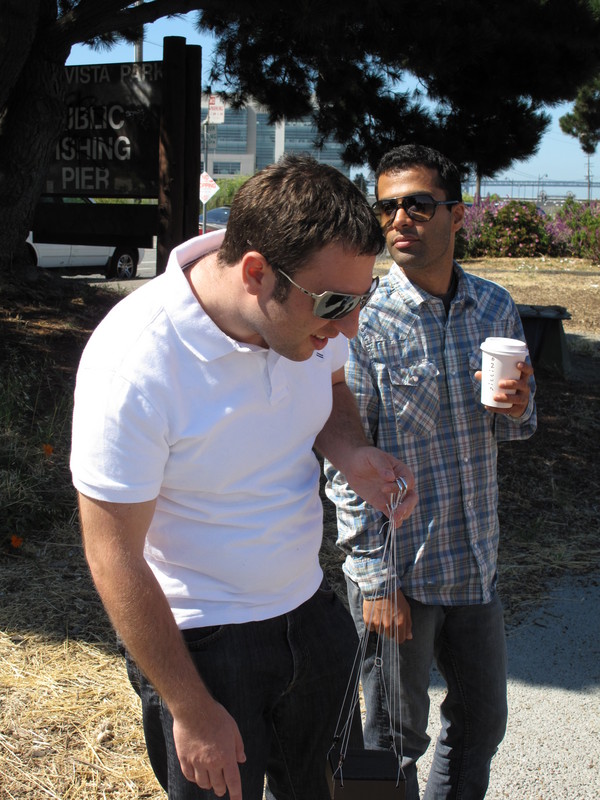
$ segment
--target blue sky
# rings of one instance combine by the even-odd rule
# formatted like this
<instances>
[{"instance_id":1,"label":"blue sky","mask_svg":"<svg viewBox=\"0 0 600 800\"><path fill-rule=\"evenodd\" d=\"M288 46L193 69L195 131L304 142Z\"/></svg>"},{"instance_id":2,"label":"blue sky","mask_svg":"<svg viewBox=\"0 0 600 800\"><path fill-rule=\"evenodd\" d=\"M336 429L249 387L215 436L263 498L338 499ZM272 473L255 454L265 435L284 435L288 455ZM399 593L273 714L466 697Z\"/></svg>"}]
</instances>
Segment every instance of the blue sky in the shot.
<instances>
[{"instance_id":1,"label":"blue sky","mask_svg":"<svg viewBox=\"0 0 600 800\"><path fill-rule=\"evenodd\" d=\"M525 161L516 163L511 170L498 174L498 178L538 181L553 180L570 180L583 181L587 179L588 162L576 139L562 133L558 121L559 117L571 110L573 104L567 103L548 110L552 117L551 126L543 138L537 155ZM195 12L180 19L164 19L146 26L143 54L145 61L162 60L162 40L164 36L184 36L189 44L200 44L203 48L203 66L202 85L207 84L210 55L212 48L212 37L197 34L192 23ZM134 47L129 45L122 45L107 51L94 51L87 47L79 45L73 48L67 64L114 63L131 61L134 57ZM600 154L596 153L590 160L591 180L600 181ZM559 192L548 189L550 194ZM580 196L585 197L586 193L581 191Z\"/></svg>"}]
</instances>

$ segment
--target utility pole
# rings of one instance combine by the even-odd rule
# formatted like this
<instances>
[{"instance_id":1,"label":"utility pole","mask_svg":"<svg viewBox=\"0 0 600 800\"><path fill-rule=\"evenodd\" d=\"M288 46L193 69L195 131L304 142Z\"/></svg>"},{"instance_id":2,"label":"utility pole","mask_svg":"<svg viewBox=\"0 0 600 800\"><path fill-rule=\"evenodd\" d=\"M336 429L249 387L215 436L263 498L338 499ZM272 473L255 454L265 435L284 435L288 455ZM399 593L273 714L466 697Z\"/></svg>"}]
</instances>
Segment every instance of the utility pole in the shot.
<instances>
[{"instance_id":1,"label":"utility pole","mask_svg":"<svg viewBox=\"0 0 600 800\"><path fill-rule=\"evenodd\" d=\"M134 62L139 63L143 62L143 51L144 29L144 24L140 28L139 35L134 45ZM139 6L143 5L143 0L136 0L135 5Z\"/></svg>"},{"instance_id":2,"label":"utility pole","mask_svg":"<svg viewBox=\"0 0 600 800\"><path fill-rule=\"evenodd\" d=\"M592 181L591 168L591 154L587 153L587 175L588 197L588 205L591 205L591 185Z\"/></svg>"}]
</instances>

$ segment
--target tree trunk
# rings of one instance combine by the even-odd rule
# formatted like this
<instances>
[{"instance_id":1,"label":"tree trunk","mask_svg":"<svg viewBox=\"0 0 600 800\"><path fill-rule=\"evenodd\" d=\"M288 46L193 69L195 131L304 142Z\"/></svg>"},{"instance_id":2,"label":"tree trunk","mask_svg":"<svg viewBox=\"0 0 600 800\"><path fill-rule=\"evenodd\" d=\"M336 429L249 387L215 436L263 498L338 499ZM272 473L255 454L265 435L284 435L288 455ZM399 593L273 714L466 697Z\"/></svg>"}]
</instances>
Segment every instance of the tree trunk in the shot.
<instances>
[{"instance_id":1,"label":"tree trunk","mask_svg":"<svg viewBox=\"0 0 600 800\"><path fill-rule=\"evenodd\" d=\"M66 115L64 65L69 50L56 45L54 50L50 50L50 40L42 33L32 47L28 59L5 108L0 131L0 283L9 278L18 278L27 262L25 241L31 227L36 203L41 192L53 148L65 124Z\"/></svg>"},{"instance_id":2,"label":"tree trunk","mask_svg":"<svg viewBox=\"0 0 600 800\"><path fill-rule=\"evenodd\" d=\"M479 205L481 201L481 173L477 170L476 179L475 192L473 201L474 205Z\"/></svg>"}]
</instances>

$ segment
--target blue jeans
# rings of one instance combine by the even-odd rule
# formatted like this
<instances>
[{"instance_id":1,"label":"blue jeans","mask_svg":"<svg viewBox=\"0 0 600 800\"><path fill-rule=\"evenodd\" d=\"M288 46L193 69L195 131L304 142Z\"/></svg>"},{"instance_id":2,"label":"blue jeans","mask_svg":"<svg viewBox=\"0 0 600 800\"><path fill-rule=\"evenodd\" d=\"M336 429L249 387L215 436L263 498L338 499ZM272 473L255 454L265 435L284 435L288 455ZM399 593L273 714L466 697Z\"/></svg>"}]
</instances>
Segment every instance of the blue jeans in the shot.
<instances>
[{"instance_id":1,"label":"blue jeans","mask_svg":"<svg viewBox=\"0 0 600 800\"><path fill-rule=\"evenodd\" d=\"M357 650L358 640L352 619L332 589L325 582L313 597L292 612L266 621L192 629L182 632L197 669L214 697L226 708L239 726L247 759L240 767L244 800L262 800L265 776L267 780L267 797L279 800L330 800L326 769L327 754L331 746ZM181 771L173 740L171 716L165 704L126 653L130 681L142 699L144 732L150 761L157 778L172 800L215 800L216 794L187 781ZM353 746L361 745L360 718L356 717Z\"/></svg>"},{"instance_id":2,"label":"blue jeans","mask_svg":"<svg viewBox=\"0 0 600 800\"><path fill-rule=\"evenodd\" d=\"M507 659L502 606L497 594L489 604L461 606L428 606L406 597L411 609L413 639L397 645L385 639L383 657L378 659L375 654L377 634L370 634L362 674L362 682L367 714L364 732L365 746L370 749L389 749L393 735L398 753L402 753L406 781L406 800L419 800L416 761L427 749L430 739L426 733L430 706L429 695L430 671L434 660L447 685L447 694L440 708L441 727L423 800L480 800L485 796L489 781L490 763L505 733L507 716ZM357 584L347 579L350 609L360 636L364 631L362 608L363 599ZM390 660L388 648L395 648Z\"/></svg>"}]
</instances>

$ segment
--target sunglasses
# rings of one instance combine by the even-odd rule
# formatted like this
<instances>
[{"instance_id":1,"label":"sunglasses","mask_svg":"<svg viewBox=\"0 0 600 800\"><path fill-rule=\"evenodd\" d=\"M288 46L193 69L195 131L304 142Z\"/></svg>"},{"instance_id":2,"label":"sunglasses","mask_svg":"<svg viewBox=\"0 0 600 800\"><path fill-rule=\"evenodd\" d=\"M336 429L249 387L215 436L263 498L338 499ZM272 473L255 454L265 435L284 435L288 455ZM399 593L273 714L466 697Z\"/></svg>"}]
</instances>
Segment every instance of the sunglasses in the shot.
<instances>
[{"instance_id":1,"label":"sunglasses","mask_svg":"<svg viewBox=\"0 0 600 800\"><path fill-rule=\"evenodd\" d=\"M330 291L326 291L320 294L313 293L303 288L294 281L282 270L277 267L277 271L287 279L291 284L314 300L313 313L316 317L327 319L339 319L344 317L351 313L357 306L362 309L367 303L374 293L379 283L379 276L374 277L369 291L365 294L360 295L346 294Z\"/></svg>"},{"instance_id":2,"label":"sunglasses","mask_svg":"<svg viewBox=\"0 0 600 800\"><path fill-rule=\"evenodd\" d=\"M414 221L421 222L425 222L432 219L438 206L443 205L447 206L458 204L460 200L437 201L430 194L422 194L415 194L406 196L381 199L372 204L372 209L382 225L394 219L400 207L402 208L408 217Z\"/></svg>"}]
</instances>

